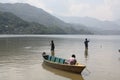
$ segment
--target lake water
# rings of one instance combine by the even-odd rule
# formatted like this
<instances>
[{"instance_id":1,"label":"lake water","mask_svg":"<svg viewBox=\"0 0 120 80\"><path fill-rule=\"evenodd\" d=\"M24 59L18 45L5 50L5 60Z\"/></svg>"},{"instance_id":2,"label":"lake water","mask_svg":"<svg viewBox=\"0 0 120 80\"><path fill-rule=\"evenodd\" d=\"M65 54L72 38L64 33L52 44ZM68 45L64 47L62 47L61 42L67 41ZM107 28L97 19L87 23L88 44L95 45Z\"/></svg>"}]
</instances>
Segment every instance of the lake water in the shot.
<instances>
[{"instance_id":1,"label":"lake water","mask_svg":"<svg viewBox=\"0 0 120 80\"><path fill-rule=\"evenodd\" d=\"M120 48L120 36L116 36L106 35L107 36L101 35L0 35L0 80L120 80L120 52L118 51ZM70 58L71 54L75 54L77 58L77 61L88 66L83 71L81 75L79 74L75 74L55 69L52 68L43 64L43 60L41 54L44 51L50 54L50 41L54 39L55 47L55 55L59 57L66 58ZM89 48L87 52L85 51L84 46L84 39L87 38L90 40L89 44Z\"/></svg>"}]
</instances>

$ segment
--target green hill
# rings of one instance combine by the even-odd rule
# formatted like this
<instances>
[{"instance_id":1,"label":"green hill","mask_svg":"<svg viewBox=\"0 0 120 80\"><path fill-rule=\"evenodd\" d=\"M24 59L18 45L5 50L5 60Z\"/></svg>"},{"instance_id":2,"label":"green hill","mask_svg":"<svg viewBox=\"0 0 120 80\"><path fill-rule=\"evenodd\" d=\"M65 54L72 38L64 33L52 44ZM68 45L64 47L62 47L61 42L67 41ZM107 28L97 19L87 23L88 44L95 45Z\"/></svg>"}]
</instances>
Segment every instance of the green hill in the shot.
<instances>
[{"instance_id":1,"label":"green hill","mask_svg":"<svg viewBox=\"0 0 120 80\"><path fill-rule=\"evenodd\" d=\"M62 29L60 30L60 28L55 27L54 29L54 27L51 29L50 29L47 27L46 27L43 25L37 23L31 22L27 22L21 19L15 15L11 13L7 12L0 12L0 34L47 34L47 33L51 34L56 33L56 34L61 33L65 33ZM58 31L59 29L60 31Z\"/></svg>"},{"instance_id":2,"label":"green hill","mask_svg":"<svg viewBox=\"0 0 120 80\"><path fill-rule=\"evenodd\" d=\"M92 32L84 27L80 25L77 26L77 28L76 30L76 26L75 26L71 24L66 23L58 18L48 13L42 9L38 8L35 7L28 4L22 3L8 4L10 3L0 3L0 11L3 12L9 12L13 14L22 19L22 22L24 19L24 23L25 22L30 25L27 25L27 29L26 27L25 30L22 31L21 28L23 27L17 26L16 27L19 31L19 33L36 33L51 34L92 34ZM41 29L42 27L43 29L43 30ZM37 28L38 31L36 31ZM19 23L14 23L17 24ZM40 28L37 27L39 26ZM33 28L34 30L32 30ZM17 31L16 33L18 33ZM34 22L36 23L33 23ZM32 27L33 26L35 27Z\"/></svg>"}]
</instances>

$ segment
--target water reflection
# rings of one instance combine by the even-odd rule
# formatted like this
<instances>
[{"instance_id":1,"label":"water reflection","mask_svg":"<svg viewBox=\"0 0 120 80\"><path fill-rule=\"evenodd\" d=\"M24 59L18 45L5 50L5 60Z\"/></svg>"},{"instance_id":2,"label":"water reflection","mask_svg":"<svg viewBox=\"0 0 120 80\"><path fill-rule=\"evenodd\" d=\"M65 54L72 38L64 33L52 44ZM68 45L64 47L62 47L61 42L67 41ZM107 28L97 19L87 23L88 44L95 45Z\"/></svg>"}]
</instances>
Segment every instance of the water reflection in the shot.
<instances>
[{"instance_id":1,"label":"water reflection","mask_svg":"<svg viewBox=\"0 0 120 80\"><path fill-rule=\"evenodd\" d=\"M46 66L43 62L42 66L43 68L49 71L55 73L53 74L58 75L63 77L70 78L72 80L84 80L82 76L82 75L68 72L56 69L52 68L48 66Z\"/></svg>"},{"instance_id":2,"label":"water reflection","mask_svg":"<svg viewBox=\"0 0 120 80\"><path fill-rule=\"evenodd\" d=\"M120 61L120 57L118 60Z\"/></svg>"},{"instance_id":3,"label":"water reflection","mask_svg":"<svg viewBox=\"0 0 120 80\"><path fill-rule=\"evenodd\" d=\"M74 36L68 35L62 35L64 36L55 35L55 38L54 35L48 35L44 37L34 36L13 37L9 37L9 36L5 38L0 37L0 80L47 80L51 79L52 80L56 79L67 80L113 80L119 80L120 78L119 73L120 75L120 69L119 71L120 63L120 51L119 53L120 45L120 36L97 36L93 35L91 36L87 36L87 37L91 39L90 45L91 44L92 46L88 49L90 50L85 50L84 47L83 41L86 36L85 34L85 36L81 35L82 36L76 35L72 35ZM82 75L78 75L62 71L47 67L47 66L41 67L42 59L41 53L44 52L44 51L49 53L50 52L50 48L49 43L50 40L54 40L56 44L56 56L63 57L63 58L70 57L68 56L72 54L70 53L76 53L76 55L80 56L78 57L78 61L86 65L86 67L83 72ZM82 43L81 45L77 43ZM114 62L114 66L113 64ZM46 76L47 74L47 78ZM83 79L82 77L83 75Z\"/></svg>"},{"instance_id":4,"label":"water reflection","mask_svg":"<svg viewBox=\"0 0 120 80\"><path fill-rule=\"evenodd\" d=\"M88 60L88 55L89 57L88 53L88 49L85 49L84 54L86 61Z\"/></svg>"}]
</instances>

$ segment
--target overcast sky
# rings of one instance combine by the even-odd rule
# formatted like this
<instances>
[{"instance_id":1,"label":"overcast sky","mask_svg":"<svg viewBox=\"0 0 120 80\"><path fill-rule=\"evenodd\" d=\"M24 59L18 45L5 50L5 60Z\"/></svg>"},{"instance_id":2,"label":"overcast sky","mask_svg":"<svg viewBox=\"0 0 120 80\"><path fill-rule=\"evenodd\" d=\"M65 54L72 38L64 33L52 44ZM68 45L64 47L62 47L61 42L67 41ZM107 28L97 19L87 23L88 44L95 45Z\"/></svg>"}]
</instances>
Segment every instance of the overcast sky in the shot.
<instances>
[{"instance_id":1,"label":"overcast sky","mask_svg":"<svg viewBox=\"0 0 120 80\"><path fill-rule=\"evenodd\" d=\"M70 16L85 17L85 16L90 17L96 18L102 20L115 20L120 19L120 0L0 0L1 3L28 3L34 6L41 8L50 13L54 15L63 16Z\"/></svg>"}]
</instances>

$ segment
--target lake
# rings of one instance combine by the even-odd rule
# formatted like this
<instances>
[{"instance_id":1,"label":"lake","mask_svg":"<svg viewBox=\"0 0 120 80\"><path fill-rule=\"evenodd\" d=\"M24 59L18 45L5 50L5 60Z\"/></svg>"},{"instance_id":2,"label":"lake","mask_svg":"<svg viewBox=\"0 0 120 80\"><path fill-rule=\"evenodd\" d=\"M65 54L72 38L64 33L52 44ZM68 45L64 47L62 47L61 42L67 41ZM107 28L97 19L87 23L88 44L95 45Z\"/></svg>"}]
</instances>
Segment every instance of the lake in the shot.
<instances>
[{"instance_id":1,"label":"lake","mask_svg":"<svg viewBox=\"0 0 120 80\"><path fill-rule=\"evenodd\" d=\"M0 80L120 80L120 51L119 53L120 45L120 36L118 35L0 35ZM50 41L54 39L55 47L55 56L57 56L63 58L68 58L73 54L75 54L78 62L86 65L86 69L84 69L81 75L67 72L55 69L52 68L43 64L43 60L41 56L42 52L47 52L45 53L50 54ZM88 51L85 51L84 45L84 41L86 37L90 41L89 43L89 47Z\"/></svg>"}]
</instances>

